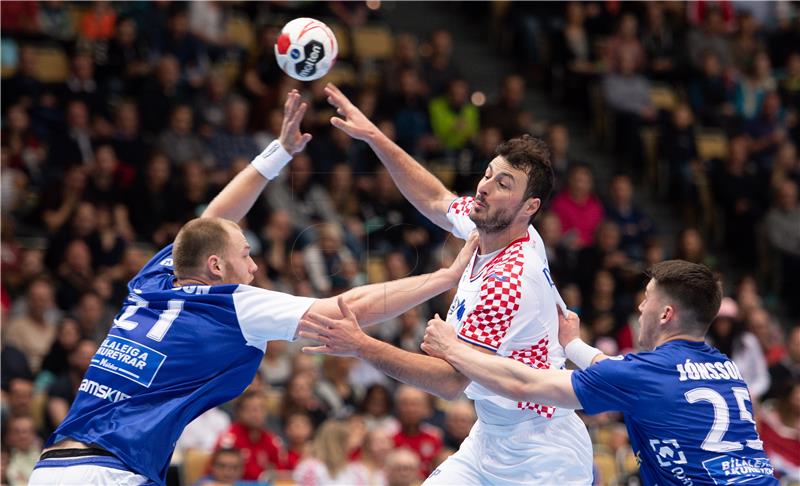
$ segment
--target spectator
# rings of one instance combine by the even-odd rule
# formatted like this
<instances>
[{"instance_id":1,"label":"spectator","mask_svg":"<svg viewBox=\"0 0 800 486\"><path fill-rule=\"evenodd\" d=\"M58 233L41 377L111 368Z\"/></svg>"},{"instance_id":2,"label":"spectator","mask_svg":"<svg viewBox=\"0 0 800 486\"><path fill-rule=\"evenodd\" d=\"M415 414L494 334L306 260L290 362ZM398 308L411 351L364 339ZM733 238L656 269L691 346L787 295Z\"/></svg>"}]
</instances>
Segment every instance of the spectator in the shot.
<instances>
[{"instance_id":1,"label":"spectator","mask_svg":"<svg viewBox=\"0 0 800 486\"><path fill-rule=\"evenodd\" d=\"M33 409L34 385L33 381L28 378L18 377L9 379L7 389L4 389L4 394L7 392L3 409L3 423L7 425L11 418L31 415L34 411Z\"/></svg>"},{"instance_id":2,"label":"spectator","mask_svg":"<svg viewBox=\"0 0 800 486\"><path fill-rule=\"evenodd\" d=\"M752 255L756 254L756 247L755 236L752 230L758 220L761 210L760 204L762 196L758 177L753 172L749 159L749 151L747 138L738 135L729 141L729 156L723 167L712 174L713 191L724 216L725 240L728 247L744 266L749 266L753 264Z\"/></svg>"},{"instance_id":3,"label":"spectator","mask_svg":"<svg viewBox=\"0 0 800 486\"><path fill-rule=\"evenodd\" d=\"M305 247L303 252L306 268L312 284L319 295L331 295L331 290L337 280L343 280L343 268L349 262L354 262L354 258L351 252L344 244L341 226L335 223L323 223L314 228L317 238L315 242ZM344 287L351 287L350 282L343 281Z\"/></svg>"},{"instance_id":4,"label":"spectator","mask_svg":"<svg viewBox=\"0 0 800 486\"><path fill-rule=\"evenodd\" d=\"M315 384L316 379L311 372L303 372L295 370L287 382L285 391L282 398L280 410L280 417L284 423L292 413L300 411L308 414L311 418L315 428L319 427L327 418L328 411L320 401L314 394Z\"/></svg>"},{"instance_id":5,"label":"spectator","mask_svg":"<svg viewBox=\"0 0 800 486\"><path fill-rule=\"evenodd\" d=\"M758 413L758 424L759 434L764 444L764 448L779 477L786 478L790 481L800 476L800 432L800 380L795 379L784 384L782 394L773 402L768 402Z\"/></svg>"},{"instance_id":6,"label":"spectator","mask_svg":"<svg viewBox=\"0 0 800 486\"><path fill-rule=\"evenodd\" d=\"M190 450L201 451L207 453L215 452L215 446L220 436L230 429L231 423L229 416L220 407L215 407L208 410L189 423L183 431L176 444L176 448L175 453L178 458L183 457ZM221 448L218 452L226 450ZM212 459L212 470L213 468L213 457Z\"/></svg>"},{"instance_id":7,"label":"spectator","mask_svg":"<svg viewBox=\"0 0 800 486\"><path fill-rule=\"evenodd\" d=\"M560 193L555 196L552 202L552 209L558 215L565 237L567 246L572 246L580 248L593 244L595 230L605 216L603 207L599 199L594 192L594 178L588 165L575 163L571 166L567 175L567 185Z\"/></svg>"},{"instance_id":8,"label":"spectator","mask_svg":"<svg viewBox=\"0 0 800 486\"><path fill-rule=\"evenodd\" d=\"M69 100L79 100L85 103L92 115L105 115L105 97L95 77L95 69L93 59L89 53L79 52L72 59L72 67L70 75L67 79L64 87L65 91L63 98Z\"/></svg>"},{"instance_id":9,"label":"spectator","mask_svg":"<svg viewBox=\"0 0 800 486\"><path fill-rule=\"evenodd\" d=\"M155 75L143 87L139 98L140 102L140 112L142 116L142 127L145 132L152 136L159 134L167 124L170 112L178 105L188 103L189 95L188 89L181 79L180 65L178 59L171 55L164 55L159 58L156 66Z\"/></svg>"},{"instance_id":10,"label":"spectator","mask_svg":"<svg viewBox=\"0 0 800 486\"><path fill-rule=\"evenodd\" d=\"M618 25L617 32L609 39L605 48L607 57L606 62L609 70L616 71L620 71L623 56L630 56L634 71L642 71L645 67L645 52L641 43L638 38L638 20L632 13L626 13L621 18Z\"/></svg>"},{"instance_id":11,"label":"spectator","mask_svg":"<svg viewBox=\"0 0 800 486\"><path fill-rule=\"evenodd\" d=\"M744 67L752 65L758 52L763 51L766 47L763 41L758 35L758 24L756 18L749 12L742 12L738 17L738 29L731 43L731 49L735 65L740 69Z\"/></svg>"},{"instance_id":12,"label":"spectator","mask_svg":"<svg viewBox=\"0 0 800 486\"><path fill-rule=\"evenodd\" d=\"M41 453L41 441L36 434L33 419L29 414L10 418L8 424L6 442L10 450L9 462L6 471L9 486L23 486L28 483L28 479Z\"/></svg>"},{"instance_id":13,"label":"spectator","mask_svg":"<svg viewBox=\"0 0 800 486\"><path fill-rule=\"evenodd\" d=\"M555 188L560 189L563 183L563 180L570 166L577 161L571 157L569 146L569 133L567 125L561 122L554 122L549 125L546 132L546 139L551 152L550 160L555 174Z\"/></svg>"},{"instance_id":14,"label":"spectator","mask_svg":"<svg viewBox=\"0 0 800 486\"><path fill-rule=\"evenodd\" d=\"M531 121L531 114L523 106L525 95L525 82L522 76L515 74L504 77L500 97L492 103L486 106L480 113L481 125L500 128L502 135L502 139L508 139L516 137L528 132Z\"/></svg>"},{"instance_id":15,"label":"spectator","mask_svg":"<svg viewBox=\"0 0 800 486\"><path fill-rule=\"evenodd\" d=\"M753 64L745 71L746 76L737 83L734 95L734 100L737 114L747 120L753 120L758 115L763 104L764 99L767 93L774 91L777 87L776 82L771 73L771 64L767 53L762 51L756 54Z\"/></svg>"},{"instance_id":16,"label":"spectator","mask_svg":"<svg viewBox=\"0 0 800 486\"><path fill-rule=\"evenodd\" d=\"M707 336L708 340L724 354L731 358L741 372L745 382L754 400L758 400L770 388L770 376L768 372L765 358L757 338L752 334L744 329L744 325L739 316L739 309L737 304L732 298L724 298L718 314L712 323Z\"/></svg>"},{"instance_id":17,"label":"spectator","mask_svg":"<svg viewBox=\"0 0 800 486\"><path fill-rule=\"evenodd\" d=\"M249 108L246 102L240 98L233 98L226 104L225 113L225 128L212 136L208 147L214 159L214 167L219 170L228 170L235 158L245 158L249 160L259 154L260 150L252 137L247 131Z\"/></svg>"},{"instance_id":18,"label":"spectator","mask_svg":"<svg viewBox=\"0 0 800 486\"><path fill-rule=\"evenodd\" d=\"M773 191L778 190L784 181L789 180L793 181L797 184L800 184L800 158L798 158L796 145L787 141L782 144L779 149L775 158L770 176L770 187Z\"/></svg>"},{"instance_id":19,"label":"spectator","mask_svg":"<svg viewBox=\"0 0 800 486\"><path fill-rule=\"evenodd\" d=\"M91 8L84 12L80 20L79 27L79 34L84 38L91 41L106 41L112 38L115 32L116 22L116 13L108 1L97 1L92 4Z\"/></svg>"},{"instance_id":20,"label":"spectator","mask_svg":"<svg viewBox=\"0 0 800 486\"><path fill-rule=\"evenodd\" d=\"M242 455L244 459L244 469L242 475L242 479L254 481L259 480L264 473L278 468L281 460L283 445L278 437L265 428L267 413L263 397L255 391L245 391L235 402L235 419L229 429L218 438L216 449L223 449L236 448L242 451Z\"/></svg>"},{"instance_id":21,"label":"spectator","mask_svg":"<svg viewBox=\"0 0 800 486\"><path fill-rule=\"evenodd\" d=\"M49 350L56 336L56 316L58 312L55 303L53 287L48 281L40 279L32 281L28 288L24 313L10 320L4 330L6 342L20 349L27 357L29 366L34 373L39 372L44 357Z\"/></svg>"},{"instance_id":22,"label":"spectator","mask_svg":"<svg viewBox=\"0 0 800 486\"><path fill-rule=\"evenodd\" d=\"M314 436L314 427L308 414L300 411L291 413L286 419L284 430L287 443L278 468L283 471L293 471L304 457L309 454L312 440Z\"/></svg>"},{"instance_id":23,"label":"spectator","mask_svg":"<svg viewBox=\"0 0 800 486\"><path fill-rule=\"evenodd\" d=\"M696 130L693 113L687 104L679 104L672 113L671 123L665 124L661 134L661 151L667 163L669 175L668 193L671 201L675 204L683 206L684 219L694 219L689 216L695 213L700 199L698 188L700 175L704 173L699 160L696 141Z\"/></svg>"},{"instance_id":24,"label":"spectator","mask_svg":"<svg viewBox=\"0 0 800 486\"><path fill-rule=\"evenodd\" d=\"M683 63L683 56L680 36L675 35L675 27L666 23L664 11L664 6L657 2L648 2L644 4L645 10L645 27L642 37L642 42L647 62L647 73L650 78L660 81L674 81L678 76Z\"/></svg>"},{"instance_id":25,"label":"spectator","mask_svg":"<svg viewBox=\"0 0 800 486\"><path fill-rule=\"evenodd\" d=\"M418 306L414 307L399 316L397 320L399 325L394 336L391 341L393 345L404 350L418 353L424 336L426 322L424 318L421 318Z\"/></svg>"},{"instance_id":26,"label":"spectator","mask_svg":"<svg viewBox=\"0 0 800 486\"><path fill-rule=\"evenodd\" d=\"M193 109L187 105L177 105L171 113L169 127L161 133L158 143L158 147L176 166L181 166L191 161L207 161L207 151L202 139L193 133Z\"/></svg>"},{"instance_id":27,"label":"spectator","mask_svg":"<svg viewBox=\"0 0 800 486\"><path fill-rule=\"evenodd\" d=\"M205 138L209 139L218 131L222 130L225 126L228 107L233 100L237 99L230 91L230 85L228 81L221 72L216 71L212 71L209 76L204 90L195 97L194 110L198 125L197 132Z\"/></svg>"},{"instance_id":28,"label":"spectator","mask_svg":"<svg viewBox=\"0 0 800 486\"><path fill-rule=\"evenodd\" d=\"M576 1L566 3L565 16L565 23L561 31L556 34L554 45L556 67L553 71L555 88L562 80L564 84L563 93L564 100L573 106L580 107L585 111L589 104L589 84L595 77L597 73L592 43L593 39L585 27L586 11L589 5Z\"/></svg>"},{"instance_id":29,"label":"spectator","mask_svg":"<svg viewBox=\"0 0 800 486\"><path fill-rule=\"evenodd\" d=\"M629 176L622 174L613 176L610 186L609 201L605 208L606 218L618 225L621 236L620 246L630 258L641 259L644 243L652 234L654 230L654 222L642 212L634 203L634 188Z\"/></svg>"},{"instance_id":30,"label":"spectator","mask_svg":"<svg viewBox=\"0 0 800 486\"><path fill-rule=\"evenodd\" d=\"M459 400L450 403L445 414L444 447L454 450L458 450L464 440L468 435L477 418L474 407L470 402L463 400Z\"/></svg>"},{"instance_id":31,"label":"spectator","mask_svg":"<svg viewBox=\"0 0 800 486\"><path fill-rule=\"evenodd\" d=\"M59 324L56 336L48 353L43 360L41 371L50 373L53 379L69 367L69 363L68 357L83 338L81 329L77 321L71 317L63 317Z\"/></svg>"},{"instance_id":32,"label":"spectator","mask_svg":"<svg viewBox=\"0 0 800 486\"><path fill-rule=\"evenodd\" d=\"M73 99L66 105L66 129L54 131L49 146L50 161L56 171L63 171L72 165L86 165L92 162L94 158L92 143L92 135L89 123L90 119L87 105L82 99Z\"/></svg>"},{"instance_id":33,"label":"spectator","mask_svg":"<svg viewBox=\"0 0 800 486\"><path fill-rule=\"evenodd\" d=\"M359 463L363 467L365 476L365 483L369 485L386 485L386 471L387 459L394 446L391 435L386 429L376 428L367 431L365 436L360 458Z\"/></svg>"},{"instance_id":34,"label":"spectator","mask_svg":"<svg viewBox=\"0 0 800 486\"><path fill-rule=\"evenodd\" d=\"M45 423L46 435L50 435L64 419L81 386L83 377L88 369L92 359L98 348L97 343L88 339L81 339L68 355L68 366L49 387L47 391L47 400L45 406ZM110 395L109 399L115 398Z\"/></svg>"},{"instance_id":35,"label":"spectator","mask_svg":"<svg viewBox=\"0 0 800 486\"><path fill-rule=\"evenodd\" d=\"M708 254L701 234L696 228L690 227L680 231L677 238L677 245L675 258L680 259L699 264L703 264L713 269L716 268L716 261L714 257Z\"/></svg>"},{"instance_id":36,"label":"spectator","mask_svg":"<svg viewBox=\"0 0 800 486\"><path fill-rule=\"evenodd\" d=\"M780 361L769 368L772 386L767 397L774 398L780 395L782 387L789 382L800 379L800 326L795 325L789 330L786 341L786 353Z\"/></svg>"},{"instance_id":37,"label":"spectator","mask_svg":"<svg viewBox=\"0 0 800 486\"><path fill-rule=\"evenodd\" d=\"M213 452L210 461L210 474L200 479L194 486L211 486L226 485L236 486L243 483L239 482L243 477L244 463L241 450L234 448L221 448Z\"/></svg>"},{"instance_id":38,"label":"spectator","mask_svg":"<svg viewBox=\"0 0 800 486\"><path fill-rule=\"evenodd\" d=\"M724 20L720 11L716 8L710 8L706 13L702 28L692 30L688 35L689 55L692 63L695 68L701 68L704 54L710 51L719 60L724 68L732 67L733 60L730 45L726 37Z\"/></svg>"},{"instance_id":39,"label":"spectator","mask_svg":"<svg viewBox=\"0 0 800 486\"><path fill-rule=\"evenodd\" d=\"M174 211L175 207L173 203L175 197L172 185L170 184L171 174L171 167L168 159L164 154L156 152L152 155L139 179L133 186L128 196L128 207L130 211L130 220L138 236L146 240L158 243L168 240L168 229L164 227L163 223L175 221Z\"/></svg>"},{"instance_id":40,"label":"spectator","mask_svg":"<svg viewBox=\"0 0 800 486\"><path fill-rule=\"evenodd\" d=\"M769 92L764 97L760 111L760 116L748 123L745 128L751 139L751 151L754 161L758 163L759 167L766 172L770 170L775 156L780 145L787 140L787 134L781 111L780 98L776 92Z\"/></svg>"},{"instance_id":41,"label":"spectator","mask_svg":"<svg viewBox=\"0 0 800 486\"><path fill-rule=\"evenodd\" d=\"M768 211L765 220L765 225L770 245L777 251L776 259L782 274L781 292L789 306L791 314L795 317L800 316L800 305L795 297L800 291L796 279L792 278L800 268L800 203L798 199L798 185L792 181L784 181L777 190L775 205Z\"/></svg>"},{"instance_id":42,"label":"spectator","mask_svg":"<svg viewBox=\"0 0 800 486\"><path fill-rule=\"evenodd\" d=\"M429 106L430 122L433 133L439 140L445 149L456 150L466 146L479 129L479 111L470 101L468 84L464 79L456 78L449 82L446 94L432 99Z\"/></svg>"},{"instance_id":43,"label":"spectator","mask_svg":"<svg viewBox=\"0 0 800 486\"><path fill-rule=\"evenodd\" d=\"M334 420L329 420L321 425L312 443L310 455L299 463L293 472L293 479L300 486L312 486L321 484L330 485L343 485L360 486L366 484L365 470L362 465L348 463L347 455L353 447L349 431L345 422Z\"/></svg>"},{"instance_id":44,"label":"spectator","mask_svg":"<svg viewBox=\"0 0 800 486\"><path fill-rule=\"evenodd\" d=\"M330 415L340 417L351 414L359 400L359 392L350 384L349 375L355 360L348 357L325 356L322 365L322 378L315 388L315 393L323 402Z\"/></svg>"},{"instance_id":45,"label":"spectator","mask_svg":"<svg viewBox=\"0 0 800 486\"><path fill-rule=\"evenodd\" d=\"M452 55L453 53L453 47L452 34L446 29L436 29L431 34L429 42L430 50L430 55L424 59L422 64L423 76L429 92L431 96L437 96L445 94L451 82L461 76L460 71L456 65Z\"/></svg>"},{"instance_id":46,"label":"spectator","mask_svg":"<svg viewBox=\"0 0 800 486\"><path fill-rule=\"evenodd\" d=\"M657 112L651 101L649 81L636 71L636 58L634 53L629 50L624 50L619 53L618 64L619 68L608 73L603 80L603 92L605 101L615 114L615 127L618 151L630 162L639 160L642 155L641 143L638 133L643 123L651 122L656 119Z\"/></svg>"},{"instance_id":47,"label":"spectator","mask_svg":"<svg viewBox=\"0 0 800 486\"><path fill-rule=\"evenodd\" d=\"M367 388L358 411L364 418L368 429L373 429L380 428L390 430L396 430L398 427L397 419L392 415L393 407L393 402L391 394L387 387L381 384L373 384Z\"/></svg>"},{"instance_id":48,"label":"spectator","mask_svg":"<svg viewBox=\"0 0 800 486\"><path fill-rule=\"evenodd\" d=\"M207 73L209 64L206 47L202 41L189 30L189 19L185 8L175 8L168 19L166 32L161 33L160 39L155 46L155 50L163 57L173 55L180 65L181 76L191 87L196 87L200 84Z\"/></svg>"},{"instance_id":49,"label":"spectator","mask_svg":"<svg viewBox=\"0 0 800 486\"><path fill-rule=\"evenodd\" d=\"M115 152L124 165L125 182L130 183L133 177L133 170L142 168L150 151L150 144L144 140L140 130L140 118L137 104L130 100L124 100L117 106L115 130L112 141Z\"/></svg>"},{"instance_id":50,"label":"spectator","mask_svg":"<svg viewBox=\"0 0 800 486\"><path fill-rule=\"evenodd\" d=\"M767 364L770 368L782 360L786 351L779 326L775 323L769 313L764 309L759 307L748 312L746 320L746 328L757 337L765 357Z\"/></svg>"},{"instance_id":51,"label":"spectator","mask_svg":"<svg viewBox=\"0 0 800 486\"><path fill-rule=\"evenodd\" d=\"M420 460L420 474L426 478L432 470L431 462L443 446L440 429L423 423L423 421L431 415L430 403L425 392L407 385L401 385L397 390L395 396L396 415L400 425L400 429L393 438L395 447L408 447L415 453Z\"/></svg>"},{"instance_id":52,"label":"spectator","mask_svg":"<svg viewBox=\"0 0 800 486\"><path fill-rule=\"evenodd\" d=\"M403 447L394 450L387 455L385 468L386 472L386 486L411 486L417 484L420 478L419 472L420 468L420 460L414 452L407 448Z\"/></svg>"},{"instance_id":53,"label":"spectator","mask_svg":"<svg viewBox=\"0 0 800 486\"><path fill-rule=\"evenodd\" d=\"M116 94L123 93L139 93L145 78L150 72L150 63L148 62L149 50L145 42L139 35L136 21L130 17L119 17L114 38L109 43L107 60L104 69L112 93Z\"/></svg>"},{"instance_id":54,"label":"spectator","mask_svg":"<svg viewBox=\"0 0 800 486\"><path fill-rule=\"evenodd\" d=\"M788 58L785 66L783 78L779 81L779 92L781 93L784 104L796 110L800 109L800 52L794 52Z\"/></svg>"},{"instance_id":55,"label":"spectator","mask_svg":"<svg viewBox=\"0 0 800 486\"><path fill-rule=\"evenodd\" d=\"M698 114L699 119L703 124L713 126L724 126L728 118L735 114L735 108L733 104L734 96L734 87L729 76L725 76L722 63L718 55L711 51L707 51L702 54L701 64L698 68L699 73L689 82L689 98L693 111Z\"/></svg>"}]
</instances>

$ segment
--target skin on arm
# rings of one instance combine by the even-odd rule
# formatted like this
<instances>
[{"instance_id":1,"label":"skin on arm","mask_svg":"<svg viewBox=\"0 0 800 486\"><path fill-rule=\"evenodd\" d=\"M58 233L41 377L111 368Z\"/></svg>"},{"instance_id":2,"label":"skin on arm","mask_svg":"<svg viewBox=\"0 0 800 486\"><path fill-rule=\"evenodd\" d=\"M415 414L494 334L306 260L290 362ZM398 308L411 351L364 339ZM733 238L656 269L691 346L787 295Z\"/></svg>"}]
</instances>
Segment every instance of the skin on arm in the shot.
<instances>
[{"instance_id":1,"label":"skin on arm","mask_svg":"<svg viewBox=\"0 0 800 486\"><path fill-rule=\"evenodd\" d=\"M453 399L460 395L469 383L469 379L460 373L447 362L438 358L409 352L395 347L366 335L362 330L355 316L340 295L338 302L343 319L337 320L315 314L307 315L301 322L300 336L322 343L317 346L303 348L303 352L357 357L370 363L388 375L402 382L419 388L445 399Z\"/></svg>"},{"instance_id":2,"label":"skin on arm","mask_svg":"<svg viewBox=\"0 0 800 486\"><path fill-rule=\"evenodd\" d=\"M473 233L454 260L451 266L432 273L400 279L393 281L360 286L343 293L341 297L354 314L359 324L364 327L391 319L455 286L458 282L477 248L478 242L477 233ZM304 316L317 315L335 319L342 319L342 313L335 297L315 301Z\"/></svg>"},{"instance_id":3,"label":"skin on arm","mask_svg":"<svg viewBox=\"0 0 800 486\"><path fill-rule=\"evenodd\" d=\"M234 177L211 202L200 217L219 217L236 222L242 219L252 207L268 183L267 179L258 172L251 164ZM307 109L307 104L301 101L300 93L293 89L288 95L284 107L284 117L279 141L285 151L292 155L303 150L312 137L309 133L301 133L300 124Z\"/></svg>"},{"instance_id":4,"label":"skin on arm","mask_svg":"<svg viewBox=\"0 0 800 486\"><path fill-rule=\"evenodd\" d=\"M571 383L572 371L556 369L534 369L512 359L483 353L459 341L452 326L437 317L429 321L422 348L426 353L446 360L470 380L480 384L500 395L515 401L532 402L564 408L577 409L581 407Z\"/></svg>"},{"instance_id":5,"label":"skin on arm","mask_svg":"<svg viewBox=\"0 0 800 486\"><path fill-rule=\"evenodd\" d=\"M328 102L337 109L337 113L344 118L331 117L331 125L347 133L350 137L366 142L385 166L395 183L406 199L427 218L435 224L447 231L452 231L452 225L446 217L449 206L456 197L431 173L383 133L332 83L328 83L325 88Z\"/></svg>"}]
</instances>

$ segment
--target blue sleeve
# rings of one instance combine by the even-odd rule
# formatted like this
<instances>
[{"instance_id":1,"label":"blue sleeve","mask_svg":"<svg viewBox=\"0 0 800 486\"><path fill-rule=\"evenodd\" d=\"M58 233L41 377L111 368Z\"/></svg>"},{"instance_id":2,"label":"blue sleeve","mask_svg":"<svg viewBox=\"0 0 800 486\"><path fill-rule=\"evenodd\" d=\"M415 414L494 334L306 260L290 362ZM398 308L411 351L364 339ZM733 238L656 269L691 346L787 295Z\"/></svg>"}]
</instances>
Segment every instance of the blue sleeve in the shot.
<instances>
[{"instance_id":1,"label":"blue sleeve","mask_svg":"<svg viewBox=\"0 0 800 486\"><path fill-rule=\"evenodd\" d=\"M129 292L134 292L134 289L154 291L152 290L163 290L166 283L167 288L171 287L174 272L172 256L173 244L171 243L158 252L128 283L128 288Z\"/></svg>"},{"instance_id":2,"label":"blue sleeve","mask_svg":"<svg viewBox=\"0 0 800 486\"><path fill-rule=\"evenodd\" d=\"M583 409L590 414L594 414L611 411L628 412L635 407L642 378L640 368L630 353L624 357L616 357L603 360L585 369L573 372L571 379L574 391Z\"/></svg>"}]
</instances>

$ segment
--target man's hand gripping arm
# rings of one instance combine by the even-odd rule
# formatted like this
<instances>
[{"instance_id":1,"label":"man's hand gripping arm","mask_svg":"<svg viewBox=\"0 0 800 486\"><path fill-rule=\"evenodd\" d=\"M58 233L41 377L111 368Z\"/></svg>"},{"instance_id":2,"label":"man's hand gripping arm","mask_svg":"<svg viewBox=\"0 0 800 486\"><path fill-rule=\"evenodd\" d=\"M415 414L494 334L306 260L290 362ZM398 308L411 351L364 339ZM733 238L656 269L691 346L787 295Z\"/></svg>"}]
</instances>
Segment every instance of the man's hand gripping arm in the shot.
<instances>
[{"instance_id":1,"label":"man's hand gripping arm","mask_svg":"<svg viewBox=\"0 0 800 486\"><path fill-rule=\"evenodd\" d=\"M243 170L230 181L210 203L203 213L201 217L219 217L236 222L242 219L252 207L270 180L278 176L281 170L291 159L293 155L303 150L312 137L309 133L301 133L300 125L307 108L307 104L300 101L300 95L295 89L288 94L284 107L284 114L281 132L279 139L273 142Z\"/></svg>"}]
</instances>

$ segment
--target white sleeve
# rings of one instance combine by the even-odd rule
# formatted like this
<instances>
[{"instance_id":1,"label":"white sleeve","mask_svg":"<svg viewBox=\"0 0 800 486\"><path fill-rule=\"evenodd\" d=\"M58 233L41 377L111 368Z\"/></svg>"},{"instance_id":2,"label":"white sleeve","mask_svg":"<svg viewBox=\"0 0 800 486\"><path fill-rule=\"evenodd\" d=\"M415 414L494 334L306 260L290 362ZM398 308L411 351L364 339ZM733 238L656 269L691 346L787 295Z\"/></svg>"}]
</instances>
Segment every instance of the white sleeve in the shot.
<instances>
[{"instance_id":1,"label":"white sleeve","mask_svg":"<svg viewBox=\"0 0 800 486\"><path fill-rule=\"evenodd\" d=\"M448 208L446 215L447 219L453 225L452 234L457 237L466 240L469 235L475 228L475 224L469 217L472 207L474 201L473 197L462 196L454 199Z\"/></svg>"},{"instance_id":2,"label":"white sleeve","mask_svg":"<svg viewBox=\"0 0 800 486\"><path fill-rule=\"evenodd\" d=\"M240 328L248 344L264 350L268 340L293 340L300 319L316 299L304 297L298 297L283 293L266 290L246 285L239 285L232 295L235 309Z\"/></svg>"}]
</instances>

